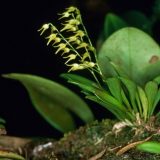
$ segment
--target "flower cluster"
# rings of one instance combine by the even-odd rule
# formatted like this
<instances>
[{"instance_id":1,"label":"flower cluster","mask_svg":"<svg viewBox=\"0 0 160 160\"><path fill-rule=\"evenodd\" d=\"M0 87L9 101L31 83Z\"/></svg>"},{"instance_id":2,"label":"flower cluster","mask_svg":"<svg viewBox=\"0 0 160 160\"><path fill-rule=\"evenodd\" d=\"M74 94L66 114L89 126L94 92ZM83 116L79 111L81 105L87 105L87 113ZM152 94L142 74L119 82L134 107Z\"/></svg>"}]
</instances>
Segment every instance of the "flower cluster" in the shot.
<instances>
[{"instance_id":1,"label":"flower cluster","mask_svg":"<svg viewBox=\"0 0 160 160\"><path fill-rule=\"evenodd\" d=\"M50 31L49 36L46 36L47 41L47 45L52 44L52 46L56 49L55 54L60 54L66 60L65 64L70 67L69 72L72 71L86 69L92 69L97 70L96 56L95 49L92 45L82 21L80 11L75 7L69 7L61 14L59 14L60 16L59 20L63 21L63 23L61 23L62 27L61 29L57 29L52 23L45 24L39 29L40 35L43 35L46 31Z\"/></svg>"}]
</instances>

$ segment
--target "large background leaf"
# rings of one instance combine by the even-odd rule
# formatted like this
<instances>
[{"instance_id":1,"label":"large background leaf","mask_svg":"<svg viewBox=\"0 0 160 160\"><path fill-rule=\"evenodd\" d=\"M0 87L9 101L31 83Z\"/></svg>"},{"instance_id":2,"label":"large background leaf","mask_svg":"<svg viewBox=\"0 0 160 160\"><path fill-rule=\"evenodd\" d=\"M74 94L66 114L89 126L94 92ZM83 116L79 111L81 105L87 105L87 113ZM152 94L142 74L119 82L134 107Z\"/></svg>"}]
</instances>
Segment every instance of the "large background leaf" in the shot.
<instances>
[{"instance_id":1,"label":"large background leaf","mask_svg":"<svg viewBox=\"0 0 160 160\"><path fill-rule=\"evenodd\" d=\"M110 63L110 61L112 62L122 70L126 75L128 77L139 84L142 85L146 82L160 74L160 49L157 43L148 35L142 31L138 29L131 27L126 27L112 34L104 43L99 52L99 63L102 71L106 78L107 77L111 76L115 76L117 75L115 71Z\"/></svg>"},{"instance_id":2,"label":"large background leaf","mask_svg":"<svg viewBox=\"0 0 160 160\"><path fill-rule=\"evenodd\" d=\"M105 16L104 23L103 30L102 30L97 43L98 47L99 48L103 43L111 34L120 29L128 26L128 24L122 19L118 16L113 13L109 13Z\"/></svg>"},{"instance_id":3,"label":"large background leaf","mask_svg":"<svg viewBox=\"0 0 160 160\"><path fill-rule=\"evenodd\" d=\"M128 26L128 24L122 19L118 16L112 13L108 13L105 18L104 25L104 32L105 38L108 38L111 34L120 29Z\"/></svg>"},{"instance_id":4,"label":"large background leaf","mask_svg":"<svg viewBox=\"0 0 160 160\"><path fill-rule=\"evenodd\" d=\"M123 19L124 20L127 22L128 26L135 27L140 29L150 34L152 33L152 24L150 19L149 18L145 16L145 14L139 11L133 10L130 11L124 14Z\"/></svg>"},{"instance_id":5,"label":"large background leaf","mask_svg":"<svg viewBox=\"0 0 160 160\"><path fill-rule=\"evenodd\" d=\"M93 115L86 103L79 97L71 91L63 86L57 83L47 79L33 75L12 73L12 74L3 75L5 76L5 77L18 80L25 86L29 93L31 99L35 107L40 114L53 126L59 130L63 132L66 132L74 129L75 127L74 121L69 111L73 112L78 116L85 122L91 122L93 119Z\"/></svg>"}]
</instances>

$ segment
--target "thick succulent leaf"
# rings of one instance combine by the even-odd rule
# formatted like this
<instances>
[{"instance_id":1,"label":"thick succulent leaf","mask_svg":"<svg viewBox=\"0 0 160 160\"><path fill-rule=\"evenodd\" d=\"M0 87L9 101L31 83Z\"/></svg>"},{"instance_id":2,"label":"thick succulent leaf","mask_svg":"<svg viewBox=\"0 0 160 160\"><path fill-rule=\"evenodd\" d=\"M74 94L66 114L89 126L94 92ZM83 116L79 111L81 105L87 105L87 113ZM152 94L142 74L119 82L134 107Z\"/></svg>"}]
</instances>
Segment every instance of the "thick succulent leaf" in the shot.
<instances>
[{"instance_id":1,"label":"thick succulent leaf","mask_svg":"<svg viewBox=\"0 0 160 160\"><path fill-rule=\"evenodd\" d=\"M118 78L108 78L106 81L108 87L112 95L121 103L122 103L121 88L120 82Z\"/></svg>"},{"instance_id":2,"label":"thick succulent leaf","mask_svg":"<svg viewBox=\"0 0 160 160\"><path fill-rule=\"evenodd\" d=\"M147 81L151 80L160 74L160 49L158 44L148 35L142 31L138 29L131 27L126 27L112 34L104 43L99 52L98 58L100 67L105 77L116 76L118 76L110 63L110 61L112 62L120 68L125 74L128 77L137 83L141 85L144 85Z\"/></svg>"},{"instance_id":3,"label":"thick succulent leaf","mask_svg":"<svg viewBox=\"0 0 160 160\"><path fill-rule=\"evenodd\" d=\"M112 13L108 13L105 18L104 27L104 34L105 38L108 38L111 34L120 29L128 26L128 24L122 19L118 16Z\"/></svg>"},{"instance_id":4,"label":"thick succulent leaf","mask_svg":"<svg viewBox=\"0 0 160 160\"><path fill-rule=\"evenodd\" d=\"M155 107L154 104L155 100L158 90L158 84L157 83L153 81L149 81L145 86L145 91L148 101L148 108L149 106L148 111L148 116L152 116L151 115L155 108L153 107Z\"/></svg>"},{"instance_id":5,"label":"thick succulent leaf","mask_svg":"<svg viewBox=\"0 0 160 160\"><path fill-rule=\"evenodd\" d=\"M138 28L146 32L151 34L151 28L152 30L151 25L151 21L141 12L135 10L131 10L133 11L130 11L126 13L125 14L123 17L123 18L128 24L130 26Z\"/></svg>"},{"instance_id":6,"label":"thick succulent leaf","mask_svg":"<svg viewBox=\"0 0 160 160\"><path fill-rule=\"evenodd\" d=\"M145 142L143 143L138 145L137 148L138 150L146 152L160 154L160 143L156 142Z\"/></svg>"},{"instance_id":7,"label":"thick succulent leaf","mask_svg":"<svg viewBox=\"0 0 160 160\"><path fill-rule=\"evenodd\" d=\"M93 92L94 92L95 88L99 88L99 87L95 82L88 79L84 77L78 75L65 73L60 75L62 76L60 77L62 77L68 80L68 82L74 84L78 86L82 89L86 91Z\"/></svg>"},{"instance_id":8,"label":"thick succulent leaf","mask_svg":"<svg viewBox=\"0 0 160 160\"><path fill-rule=\"evenodd\" d=\"M8 159L10 159L13 160L11 159L16 160L25 160L23 157L13 152L0 150L0 159L5 158L5 160Z\"/></svg>"},{"instance_id":9,"label":"thick succulent leaf","mask_svg":"<svg viewBox=\"0 0 160 160\"><path fill-rule=\"evenodd\" d=\"M14 73L10 74L4 75L5 77L18 80L25 86L28 91L32 101L34 105L37 110L51 125L55 127L59 130L63 132L66 132L74 129L74 119L73 121L71 114L67 111L71 111L73 112L78 116L85 122L91 122L93 119L93 115L86 103L75 94L71 91L63 86L57 83L52 81L38 76L26 74L19 74Z\"/></svg>"}]
</instances>

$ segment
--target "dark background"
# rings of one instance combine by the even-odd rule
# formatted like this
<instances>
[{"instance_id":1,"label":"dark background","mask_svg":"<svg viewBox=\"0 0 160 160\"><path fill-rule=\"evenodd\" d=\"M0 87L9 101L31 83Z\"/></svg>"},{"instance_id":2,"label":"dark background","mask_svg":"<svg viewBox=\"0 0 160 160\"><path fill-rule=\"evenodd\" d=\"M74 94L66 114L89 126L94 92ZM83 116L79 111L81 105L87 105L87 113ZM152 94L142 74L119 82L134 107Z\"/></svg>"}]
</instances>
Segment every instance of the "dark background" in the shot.
<instances>
[{"instance_id":1,"label":"dark background","mask_svg":"<svg viewBox=\"0 0 160 160\"><path fill-rule=\"evenodd\" d=\"M151 8L153 1L139 0L109 0L111 1L103 0L74 0L72 1L60 0L26 1L14 0L16 1L4 1L0 2L0 74L10 73L12 72L36 74L56 81L67 85L59 76L60 73L67 71L67 69L64 65L60 57L54 55L53 48L51 47L47 47L43 37L42 39L37 32L41 25L48 22L57 22L57 14L63 11L67 7L73 4L77 5L81 11L85 25L94 44L95 44L103 24L104 17L107 12L112 11L118 14L122 14L126 11L132 9L140 10L147 14L150 14ZM39 136L54 137L61 136L61 134L46 123L34 109L24 88L17 82L0 77L0 93L1 97L0 102L0 116L6 120L6 127L9 135L18 136ZM99 120L105 117L111 117L107 111L93 104L93 110L96 116ZM79 91L74 88L70 88L76 91Z\"/></svg>"}]
</instances>

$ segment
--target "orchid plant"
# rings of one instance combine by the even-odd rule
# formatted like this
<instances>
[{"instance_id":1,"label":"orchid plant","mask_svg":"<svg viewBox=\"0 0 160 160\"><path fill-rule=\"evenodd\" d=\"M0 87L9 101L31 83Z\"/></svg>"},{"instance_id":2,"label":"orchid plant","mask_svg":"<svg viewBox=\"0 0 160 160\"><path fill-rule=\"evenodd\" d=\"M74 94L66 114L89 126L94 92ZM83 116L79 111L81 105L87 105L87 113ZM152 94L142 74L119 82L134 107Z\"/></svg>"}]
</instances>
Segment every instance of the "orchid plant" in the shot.
<instances>
[{"instance_id":1,"label":"orchid plant","mask_svg":"<svg viewBox=\"0 0 160 160\"><path fill-rule=\"evenodd\" d=\"M155 78L146 82L143 87L139 85L136 76L140 73L136 72L134 74L136 78L127 76L131 73L125 72L121 66L116 63L114 59L118 59L118 51L114 56L112 51L105 57L103 52L99 54L99 63L98 60L96 50L93 46L86 30L82 21L81 15L79 10L75 7L68 7L66 11L61 14L59 20L63 21L62 25L62 29L58 30L52 23L44 24L40 30L39 28L40 35L43 35L46 31L50 34L45 38L48 40L47 45L51 43L54 48L58 48L57 49L54 54L60 54L63 58L67 59L65 63L69 68L68 72L79 70L88 69L93 76L96 81L92 81L86 78L76 75L70 74L62 74L62 77L66 78L69 82L79 86L87 98L98 103L110 111L121 121L125 122L126 125L130 126L134 126L145 125L149 121L151 121L153 115L160 98L160 92L159 87L160 81L160 77ZM119 34L127 31L130 32L140 32L140 34L145 34L140 31L134 28L126 28L114 34ZM112 75L113 77L108 78L104 70L108 70L112 69L116 74L116 76ZM156 62L160 57L160 51L155 55L151 57L157 59ZM129 63L127 69L131 68ZM123 62L126 66L125 58ZM147 125L148 129L153 129ZM107 64L105 68L102 66ZM135 58L133 56L131 60ZM108 67L107 69L107 65L111 65ZM101 61L101 56L103 59Z\"/></svg>"},{"instance_id":2,"label":"orchid plant","mask_svg":"<svg viewBox=\"0 0 160 160\"><path fill-rule=\"evenodd\" d=\"M160 115L159 112L155 115L155 111L160 99L160 48L152 38L142 31L136 28L130 27L123 28L112 34L104 43L97 54L95 47L93 46L83 22L79 9L73 6L66 9L63 13L59 14L59 19L61 26L60 30L52 23L43 24L41 28L37 31L47 39L47 45L51 45L54 49L56 54L61 56L65 60L64 64L69 68L67 73L61 74L62 77L68 80L68 82L80 87L86 98L98 103L112 113L123 125L120 126L129 126L137 129L142 128L151 131L158 131L158 129L154 128L154 120ZM94 120L93 115L87 104L70 91L57 83L40 77L22 74L9 74L4 76L8 78L19 80L27 89L33 103L42 116L51 124L62 132L72 130L75 126L73 119L68 111L69 110L75 113L85 122L90 122ZM69 72L85 70L84 69L88 70L94 78L91 80L86 77L75 74ZM69 102L62 102L62 97L71 101ZM58 114L63 114L63 118L58 116Z\"/></svg>"}]
</instances>

